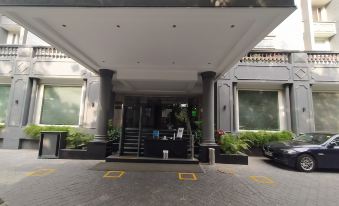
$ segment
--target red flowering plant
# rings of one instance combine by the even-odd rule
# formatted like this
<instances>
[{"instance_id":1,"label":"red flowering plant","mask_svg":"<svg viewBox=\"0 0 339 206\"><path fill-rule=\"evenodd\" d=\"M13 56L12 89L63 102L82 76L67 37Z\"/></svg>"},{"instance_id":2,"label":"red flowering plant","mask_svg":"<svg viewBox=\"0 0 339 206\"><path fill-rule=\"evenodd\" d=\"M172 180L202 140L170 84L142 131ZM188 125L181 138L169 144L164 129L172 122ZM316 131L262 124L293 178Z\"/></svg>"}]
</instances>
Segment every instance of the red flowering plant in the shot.
<instances>
[{"instance_id":1,"label":"red flowering plant","mask_svg":"<svg viewBox=\"0 0 339 206\"><path fill-rule=\"evenodd\" d=\"M215 131L215 137L217 144L220 144L221 135L222 137L225 133L225 131L221 129L219 129Z\"/></svg>"}]
</instances>

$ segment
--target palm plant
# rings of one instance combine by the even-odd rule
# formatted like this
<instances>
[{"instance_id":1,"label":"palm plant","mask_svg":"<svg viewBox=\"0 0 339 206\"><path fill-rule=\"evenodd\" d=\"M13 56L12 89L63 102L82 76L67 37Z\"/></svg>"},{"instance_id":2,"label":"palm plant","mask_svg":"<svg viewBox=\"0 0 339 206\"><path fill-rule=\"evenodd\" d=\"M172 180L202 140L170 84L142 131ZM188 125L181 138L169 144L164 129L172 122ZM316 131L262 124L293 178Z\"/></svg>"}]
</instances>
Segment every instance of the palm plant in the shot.
<instances>
[{"instance_id":1,"label":"palm plant","mask_svg":"<svg viewBox=\"0 0 339 206\"><path fill-rule=\"evenodd\" d=\"M225 134L220 137L220 146L223 151L228 154L235 154L243 152L247 150L250 146L249 141L237 137L237 136L230 134Z\"/></svg>"}]
</instances>

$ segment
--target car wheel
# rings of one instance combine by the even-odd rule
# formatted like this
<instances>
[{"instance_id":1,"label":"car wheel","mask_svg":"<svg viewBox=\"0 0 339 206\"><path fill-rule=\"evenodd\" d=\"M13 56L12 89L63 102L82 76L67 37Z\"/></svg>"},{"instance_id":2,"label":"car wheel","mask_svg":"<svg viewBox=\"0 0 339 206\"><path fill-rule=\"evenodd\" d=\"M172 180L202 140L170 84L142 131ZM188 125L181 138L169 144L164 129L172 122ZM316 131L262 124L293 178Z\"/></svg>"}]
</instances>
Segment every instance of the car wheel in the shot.
<instances>
[{"instance_id":1,"label":"car wheel","mask_svg":"<svg viewBox=\"0 0 339 206\"><path fill-rule=\"evenodd\" d=\"M314 170L316 166L316 162L314 158L310 155L306 154L301 154L297 159L297 165L296 165L298 170L304 172L310 172Z\"/></svg>"}]
</instances>

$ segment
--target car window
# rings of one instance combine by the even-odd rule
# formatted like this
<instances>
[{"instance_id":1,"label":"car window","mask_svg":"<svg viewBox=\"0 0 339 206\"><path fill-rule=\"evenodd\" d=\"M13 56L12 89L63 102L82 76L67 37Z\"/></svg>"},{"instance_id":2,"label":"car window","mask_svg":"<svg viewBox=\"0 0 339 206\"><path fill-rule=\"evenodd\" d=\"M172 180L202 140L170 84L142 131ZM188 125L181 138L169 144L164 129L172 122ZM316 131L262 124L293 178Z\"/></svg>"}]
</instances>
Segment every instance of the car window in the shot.
<instances>
[{"instance_id":1,"label":"car window","mask_svg":"<svg viewBox=\"0 0 339 206\"><path fill-rule=\"evenodd\" d=\"M336 146L339 147L339 137L338 137L332 141L336 143L335 147Z\"/></svg>"},{"instance_id":2,"label":"car window","mask_svg":"<svg viewBox=\"0 0 339 206\"><path fill-rule=\"evenodd\" d=\"M329 134L311 133L306 133L308 134L303 134L295 138L294 140L297 141L303 142L311 144L321 144L325 142L333 136Z\"/></svg>"}]
</instances>

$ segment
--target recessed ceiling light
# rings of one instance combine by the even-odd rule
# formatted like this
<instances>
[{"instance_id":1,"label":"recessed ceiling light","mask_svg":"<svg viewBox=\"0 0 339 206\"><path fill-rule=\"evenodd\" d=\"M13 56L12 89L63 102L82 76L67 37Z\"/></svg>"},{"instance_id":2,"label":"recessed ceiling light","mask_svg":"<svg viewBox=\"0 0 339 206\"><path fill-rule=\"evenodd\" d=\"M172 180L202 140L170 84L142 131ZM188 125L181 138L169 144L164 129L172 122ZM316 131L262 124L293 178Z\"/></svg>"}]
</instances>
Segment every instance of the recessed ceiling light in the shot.
<instances>
[{"instance_id":1,"label":"recessed ceiling light","mask_svg":"<svg viewBox=\"0 0 339 206\"><path fill-rule=\"evenodd\" d=\"M178 26L174 24L174 25L171 26L174 28L176 28Z\"/></svg>"},{"instance_id":2,"label":"recessed ceiling light","mask_svg":"<svg viewBox=\"0 0 339 206\"><path fill-rule=\"evenodd\" d=\"M63 24L62 27L67 27L67 25Z\"/></svg>"},{"instance_id":3,"label":"recessed ceiling light","mask_svg":"<svg viewBox=\"0 0 339 206\"><path fill-rule=\"evenodd\" d=\"M120 28L120 25L116 25L117 28Z\"/></svg>"},{"instance_id":4,"label":"recessed ceiling light","mask_svg":"<svg viewBox=\"0 0 339 206\"><path fill-rule=\"evenodd\" d=\"M236 26L234 25L229 26L232 28L233 28Z\"/></svg>"}]
</instances>

